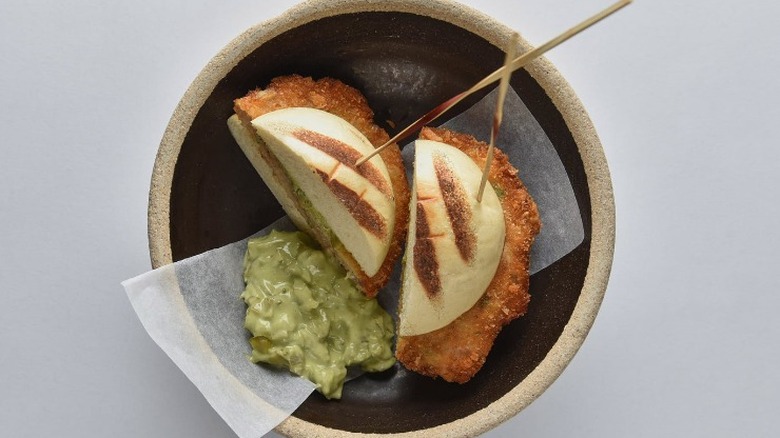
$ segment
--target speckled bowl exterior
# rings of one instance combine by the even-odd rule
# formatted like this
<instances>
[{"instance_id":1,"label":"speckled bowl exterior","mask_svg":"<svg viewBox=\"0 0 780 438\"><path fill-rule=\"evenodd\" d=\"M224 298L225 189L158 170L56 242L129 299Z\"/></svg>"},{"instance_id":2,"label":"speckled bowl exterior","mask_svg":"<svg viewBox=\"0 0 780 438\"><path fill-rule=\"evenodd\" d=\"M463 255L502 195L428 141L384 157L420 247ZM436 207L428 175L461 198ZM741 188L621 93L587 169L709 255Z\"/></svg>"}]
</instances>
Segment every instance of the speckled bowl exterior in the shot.
<instances>
[{"instance_id":1,"label":"speckled bowl exterior","mask_svg":"<svg viewBox=\"0 0 780 438\"><path fill-rule=\"evenodd\" d=\"M344 437L373 436L412 437L477 436L516 414L531 403L558 377L582 344L595 318L603 298L612 265L615 231L615 214L610 175L601 145L586 111L570 86L546 59L538 59L527 67L515 88L521 87L524 80L539 89L531 100L540 101L539 112L553 112L553 118L564 128L561 137L572 144L574 159L584 178L572 177L573 183L583 192L581 204L589 204L583 212L588 240L577 263L581 272L571 304L560 327L534 363L510 387L489 393L473 411L465 410L455 418L442 417L431 424L416 420L393 427L378 427L376 431L364 424L353 428L322 424L317 415L302 409L276 427L280 434L298 437ZM360 17L363 23L379 17L398 18L401 27L429 19L443 23L443 33L451 28L492 45L498 58L512 30L490 17L457 3L443 0L336 0L304 2L276 18L250 28L232 41L208 63L186 92L174 113L163 137L155 163L150 193L148 225L152 266L158 267L205 249L229 242L232 234L204 240L201 247L186 247L180 242L189 230L180 218L195 207L183 206L177 179L187 178L188 169L198 167L182 158L195 129L201 133L213 129L202 120L208 112L203 107L222 96L214 96L235 71L248 57L272 42L278 43L295 30L347 16ZM268 213L248 226L270 223L272 214ZM522 40L518 52L529 51L530 45ZM344 401L340 408L349 411L351 402ZM313 399L312 406L326 406ZM251 167L244 166L248 179ZM560 274L553 273L551 283Z\"/></svg>"}]
</instances>

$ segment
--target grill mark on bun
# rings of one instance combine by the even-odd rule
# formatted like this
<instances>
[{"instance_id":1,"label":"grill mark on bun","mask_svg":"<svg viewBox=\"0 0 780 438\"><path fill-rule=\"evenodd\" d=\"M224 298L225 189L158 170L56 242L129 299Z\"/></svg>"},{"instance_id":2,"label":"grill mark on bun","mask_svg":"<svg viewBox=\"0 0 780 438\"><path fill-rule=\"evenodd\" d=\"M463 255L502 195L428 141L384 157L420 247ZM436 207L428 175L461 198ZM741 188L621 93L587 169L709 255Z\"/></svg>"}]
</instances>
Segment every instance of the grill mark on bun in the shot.
<instances>
[{"instance_id":1,"label":"grill mark on bun","mask_svg":"<svg viewBox=\"0 0 780 438\"><path fill-rule=\"evenodd\" d=\"M472 222L472 216L467 193L445 158L439 154L434 154L433 159L434 168L447 212L454 235L456 245L463 260L468 263L472 262L475 256L476 238L470 226Z\"/></svg>"},{"instance_id":2,"label":"grill mark on bun","mask_svg":"<svg viewBox=\"0 0 780 438\"><path fill-rule=\"evenodd\" d=\"M355 162L363 157L362 153L346 143L314 131L303 129L298 129L291 132L291 135L301 141L317 149L336 159L339 163L345 165L358 173L365 178L381 192L388 197L392 197L392 189L389 184L380 171L373 163L367 162L358 167L355 166Z\"/></svg>"},{"instance_id":3,"label":"grill mark on bun","mask_svg":"<svg viewBox=\"0 0 780 438\"><path fill-rule=\"evenodd\" d=\"M363 199L363 194L359 194L337 180L330 178L328 174L320 170L316 170L317 173L338 199L343 204L358 223L361 226L380 239L384 239L388 232L385 218L371 206L372 205Z\"/></svg>"},{"instance_id":4,"label":"grill mark on bun","mask_svg":"<svg viewBox=\"0 0 780 438\"><path fill-rule=\"evenodd\" d=\"M335 166L329 171L327 175L329 179L330 180L334 178L336 173L341 166L341 162L337 162Z\"/></svg>"},{"instance_id":5,"label":"grill mark on bun","mask_svg":"<svg viewBox=\"0 0 780 438\"><path fill-rule=\"evenodd\" d=\"M439 276L439 268L435 250L433 243L429 236L430 231L425 210L423 204L418 201L417 206L416 229L415 241L413 250L414 262L414 268L427 296L431 299L435 298L441 290L441 284Z\"/></svg>"}]
</instances>

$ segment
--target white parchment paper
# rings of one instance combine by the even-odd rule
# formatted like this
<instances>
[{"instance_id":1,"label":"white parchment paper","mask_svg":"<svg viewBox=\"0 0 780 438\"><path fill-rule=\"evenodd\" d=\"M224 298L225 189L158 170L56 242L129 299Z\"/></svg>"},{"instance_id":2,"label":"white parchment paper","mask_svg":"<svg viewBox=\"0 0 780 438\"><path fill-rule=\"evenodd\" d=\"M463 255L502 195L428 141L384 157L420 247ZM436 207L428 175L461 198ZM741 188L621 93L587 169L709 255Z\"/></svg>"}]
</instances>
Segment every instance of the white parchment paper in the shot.
<instances>
[{"instance_id":1,"label":"white parchment paper","mask_svg":"<svg viewBox=\"0 0 780 438\"><path fill-rule=\"evenodd\" d=\"M246 239L157 269L122 283L133 307L147 332L197 387L216 411L241 438L255 438L263 436L291 414L314 391L314 384L288 372L254 364L248 359L251 349L248 340L250 336L243 326L247 306L239 297L244 287L242 275L243 259L247 244ZM267 229L295 229L288 219L284 218Z\"/></svg>"},{"instance_id":2,"label":"white parchment paper","mask_svg":"<svg viewBox=\"0 0 780 438\"><path fill-rule=\"evenodd\" d=\"M149 335L199 389L215 410L241 438L256 438L265 434L290 415L314 390L314 384L287 372L251 363L248 358L251 350L248 340L250 336L243 326L247 306L239 297L244 288L242 274L244 253L247 245L247 239L154 270L122 283L133 307ZM505 104L505 115L498 145L509 156L539 207L543 227L532 249L531 272L535 273L563 257L582 242L584 234L578 206L566 172L555 150L544 132L515 92L511 88ZM446 123L444 127L471 134L484 141L488 140L495 99L495 90L473 107ZM379 295L380 304L395 317L400 279L400 261L389 283ZM256 234L267 234L272 229L295 229L287 218L283 218ZM412 169L413 147L410 143L403 151L408 171ZM344 390L349 391L349 382Z\"/></svg>"}]
</instances>

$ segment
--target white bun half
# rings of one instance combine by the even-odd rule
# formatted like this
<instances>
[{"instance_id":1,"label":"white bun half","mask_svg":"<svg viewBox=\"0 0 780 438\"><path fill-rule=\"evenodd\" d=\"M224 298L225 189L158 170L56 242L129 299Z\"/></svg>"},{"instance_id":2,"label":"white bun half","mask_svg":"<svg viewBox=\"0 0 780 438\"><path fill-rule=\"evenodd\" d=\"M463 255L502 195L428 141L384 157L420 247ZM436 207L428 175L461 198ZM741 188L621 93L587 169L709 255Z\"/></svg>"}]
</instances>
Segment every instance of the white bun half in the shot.
<instances>
[{"instance_id":1,"label":"white bun half","mask_svg":"<svg viewBox=\"0 0 780 438\"><path fill-rule=\"evenodd\" d=\"M500 201L491 185L487 184L481 203L476 198L483 172L470 157L455 147L436 141L418 139L415 143L415 161L410 220L399 313L399 336L411 336L425 334L446 326L473 306L484 293L494 276L502 254L505 236L504 214Z\"/></svg>"},{"instance_id":2,"label":"white bun half","mask_svg":"<svg viewBox=\"0 0 780 438\"><path fill-rule=\"evenodd\" d=\"M284 168L291 181L302 193L320 218L352 256L368 276L372 276L378 272L384 261L392 239L395 222L395 206L390 175L382 158L378 155L357 168L353 165L357 159L373 151L374 147L363 134L343 119L330 113L312 108L293 107L274 111L258 117L252 121L252 126Z\"/></svg>"}]
</instances>

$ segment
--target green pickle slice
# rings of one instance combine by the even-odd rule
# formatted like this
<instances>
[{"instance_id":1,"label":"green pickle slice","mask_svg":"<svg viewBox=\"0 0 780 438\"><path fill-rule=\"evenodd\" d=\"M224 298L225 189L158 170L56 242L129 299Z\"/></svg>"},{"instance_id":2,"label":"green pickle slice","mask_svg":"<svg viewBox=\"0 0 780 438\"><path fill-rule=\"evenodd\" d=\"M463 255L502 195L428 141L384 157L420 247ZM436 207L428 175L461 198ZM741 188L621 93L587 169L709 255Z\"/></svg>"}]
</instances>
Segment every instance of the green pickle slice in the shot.
<instances>
[{"instance_id":1,"label":"green pickle slice","mask_svg":"<svg viewBox=\"0 0 780 438\"><path fill-rule=\"evenodd\" d=\"M392 317L380 307L376 299L370 299L357 289L345 270L325 254L309 236L301 232L286 232L273 230L269 235L249 240L244 262L244 280L247 286L241 296L248 307L244 327L251 332L252 361L283 367L315 383L318 391L328 398L340 398L348 367L356 365L369 372L383 371L393 366L396 361L391 347L394 330Z\"/></svg>"}]
</instances>

